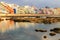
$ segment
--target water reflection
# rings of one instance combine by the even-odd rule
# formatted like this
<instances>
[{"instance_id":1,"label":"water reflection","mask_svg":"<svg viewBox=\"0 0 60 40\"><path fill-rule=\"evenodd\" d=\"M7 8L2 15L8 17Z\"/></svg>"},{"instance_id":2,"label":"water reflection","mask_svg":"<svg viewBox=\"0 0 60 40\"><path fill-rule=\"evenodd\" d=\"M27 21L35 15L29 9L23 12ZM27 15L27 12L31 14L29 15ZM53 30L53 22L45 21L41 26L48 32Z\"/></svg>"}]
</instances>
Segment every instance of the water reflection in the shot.
<instances>
[{"instance_id":1,"label":"water reflection","mask_svg":"<svg viewBox=\"0 0 60 40\"><path fill-rule=\"evenodd\" d=\"M35 27L35 23L23 22L16 22L16 26L26 28L32 28L30 27L34 28Z\"/></svg>"},{"instance_id":2,"label":"water reflection","mask_svg":"<svg viewBox=\"0 0 60 40\"><path fill-rule=\"evenodd\" d=\"M60 38L60 34L58 34L54 36L49 36L50 30L51 29L56 27L60 27L60 23L48 24L42 24L44 23L40 24L36 23L22 22L15 22L11 20L3 20L5 21L1 21L0 24L0 38L1 40L58 40ZM48 30L48 31L43 33L39 32L36 32L33 30L37 29L41 29L39 28L44 29ZM43 36L47 36L47 38L45 39L43 37ZM2 32L2 33L1 34L1 32Z\"/></svg>"},{"instance_id":3,"label":"water reflection","mask_svg":"<svg viewBox=\"0 0 60 40\"><path fill-rule=\"evenodd\" d=\"M0 24L0 31L3 32L4 32L10 29L13 29L14 25L14 21L8 20L7 21L5 20L3 21L1 21Z\"/></svg>"},{"instance_id":4,"label":"water reflection","mask_svg":"<svg viewBox=\"0 0 60 40\"><path fill-rule=\"evenodd\" d=\"M25 28L34 27L35 24L33 23L23 22L25 23L21 22L15 22L12 20L3 20L5 21L1 21L0 24L0 31L2 32L6 32L8 30L13 30L18 28L22 28L20 27Z\"/></svg>"}]
</instances>

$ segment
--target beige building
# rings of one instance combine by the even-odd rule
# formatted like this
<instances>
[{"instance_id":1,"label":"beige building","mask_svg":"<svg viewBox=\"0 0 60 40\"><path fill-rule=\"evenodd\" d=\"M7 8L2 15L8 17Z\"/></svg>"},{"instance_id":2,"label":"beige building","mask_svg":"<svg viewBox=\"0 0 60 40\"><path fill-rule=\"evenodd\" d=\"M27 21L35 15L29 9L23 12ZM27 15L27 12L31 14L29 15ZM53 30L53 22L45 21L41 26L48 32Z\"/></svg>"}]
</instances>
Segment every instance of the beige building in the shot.
<instances>
[{"instance_id":1,"label":"beige building","mask_svg":"<svg viewBox=\"0 0 60 40\"><path fill-rule=\"evenodd\" d=\"M49 14L47 15L54 14L53 9L54 8L43 8L42 10L44 14Z\"/></svg>"},{"instance_id":2,"label":"beige building","mask_svg":"<svg viewBox=\"0 0 60 40\"><path fill-rule=\"evenodd\" d=\"M60 13L60 8L54 8L53 11L55 15L59 15Z\"/></svg>"},{"instance_id":3,"label":"beige building","mask_svg":"<svg viewBox=\"0 0 60 40\"><path fill-rule=\"evenodd\" d=\"M9 13L5 7L4 9L4 7L0 2L0 13Z\"/></svg>"}]
</instances>

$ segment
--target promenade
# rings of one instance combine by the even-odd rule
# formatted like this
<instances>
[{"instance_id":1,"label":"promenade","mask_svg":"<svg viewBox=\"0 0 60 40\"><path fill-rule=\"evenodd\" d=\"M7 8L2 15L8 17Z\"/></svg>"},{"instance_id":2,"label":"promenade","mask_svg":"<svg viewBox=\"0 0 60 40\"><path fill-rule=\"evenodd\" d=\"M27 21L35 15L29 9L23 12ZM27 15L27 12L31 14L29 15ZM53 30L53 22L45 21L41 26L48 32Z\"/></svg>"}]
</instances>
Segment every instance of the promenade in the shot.
<instances>
[{"instance_id":1,"label":"promenade","mask_svg":"<svg viewBox=\"0 0 60 40\"><path fill-rule=\"evenodd\" d=\"M0 17L60 17L60 15L55 15L49 14L51 15L47 14L32 14L34 13L30 14L2 14L1 12Z\"/></svg>"}]
</instances>

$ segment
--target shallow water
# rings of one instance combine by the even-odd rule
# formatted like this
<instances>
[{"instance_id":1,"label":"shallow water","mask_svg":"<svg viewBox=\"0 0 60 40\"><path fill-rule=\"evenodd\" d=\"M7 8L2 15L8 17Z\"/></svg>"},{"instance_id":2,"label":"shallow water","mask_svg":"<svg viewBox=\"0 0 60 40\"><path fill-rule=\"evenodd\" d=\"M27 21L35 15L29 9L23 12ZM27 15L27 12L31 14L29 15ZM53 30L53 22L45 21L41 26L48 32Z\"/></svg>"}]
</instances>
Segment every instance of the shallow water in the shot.
<instances>
[{"instance_id":1,"label":"shallow water","mask_svg":"<svg viewBox=\"0 0 60 40\"><path fill-rule=\"evenodd\" d=\"M60 34L56 34L55 36L51 36L49 35L50 31L50 29L52 29L56 27L59 27L60 29L60 22L51 24L44 24L42 23L38 24L40 23L36 23L22 22L15 22L11 20L3 20L5 21L1 21L0 24L0 40L52 40L56 40L60 39ZM35 32L35 29L46 29L48 31L46 32ZM45 39L43 37L43 36L47 36L47 38Z\"/></svg>"}]
</instances>

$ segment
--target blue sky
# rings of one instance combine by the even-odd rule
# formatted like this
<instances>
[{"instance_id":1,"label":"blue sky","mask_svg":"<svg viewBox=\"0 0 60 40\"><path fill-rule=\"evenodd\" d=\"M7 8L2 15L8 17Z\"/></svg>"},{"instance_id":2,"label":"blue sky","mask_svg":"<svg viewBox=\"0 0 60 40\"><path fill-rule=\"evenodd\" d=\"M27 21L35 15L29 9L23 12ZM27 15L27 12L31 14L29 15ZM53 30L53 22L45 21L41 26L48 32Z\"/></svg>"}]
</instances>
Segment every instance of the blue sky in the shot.
<instances>
[{"instance_id":1,"label":"blue sky","mask_svg":"<svg viewBox=\"0 0 60 40\"><path fill-rule=\"evenodd\" d=\"M4 1L4 2L17 4L21 6L28 5L32 6L33 5L39 8L47 6L52 7L60 7L60 0L0 0L0 1Z\"/></svg>"}]
</instances>

